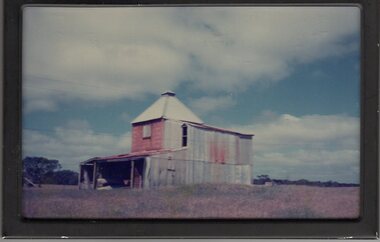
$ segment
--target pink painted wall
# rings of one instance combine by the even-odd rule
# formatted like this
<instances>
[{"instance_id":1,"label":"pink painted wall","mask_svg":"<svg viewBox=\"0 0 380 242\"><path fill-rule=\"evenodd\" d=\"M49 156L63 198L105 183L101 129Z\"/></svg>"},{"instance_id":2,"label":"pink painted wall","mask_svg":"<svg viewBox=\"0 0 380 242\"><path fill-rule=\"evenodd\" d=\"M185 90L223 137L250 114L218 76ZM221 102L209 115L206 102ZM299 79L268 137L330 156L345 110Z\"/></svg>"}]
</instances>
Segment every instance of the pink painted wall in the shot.
<instances>
[{"instance_id":1,"label":"pink painted wall","mask_svg":"<svg viewBox=\"0 0 380 242\"><path fill-rule=\"evenodd\" d=\"M132 139L131 152L145 151L150 150L158 150L163 148L164 122L164 120L160 119L162 120L155 120L133 125L132 130ZM151 137L149 138L143 138L143 126L148 124L151 125Z\"/></svg>"},{"instance_id":2,"label":"pink painted wall","mask_svg":"<svg viewBox=\"0 0 380 242\"><path fill-rule=\"evenodd\" d=\"M228 157L228 146L227 148L224 142L218 141L214 136L214 139L208 144L209 150L210 148L209 154L208 161L210 161L218 163L224 163L228 160L225 159Z\"/></svg>"}]
</instances>

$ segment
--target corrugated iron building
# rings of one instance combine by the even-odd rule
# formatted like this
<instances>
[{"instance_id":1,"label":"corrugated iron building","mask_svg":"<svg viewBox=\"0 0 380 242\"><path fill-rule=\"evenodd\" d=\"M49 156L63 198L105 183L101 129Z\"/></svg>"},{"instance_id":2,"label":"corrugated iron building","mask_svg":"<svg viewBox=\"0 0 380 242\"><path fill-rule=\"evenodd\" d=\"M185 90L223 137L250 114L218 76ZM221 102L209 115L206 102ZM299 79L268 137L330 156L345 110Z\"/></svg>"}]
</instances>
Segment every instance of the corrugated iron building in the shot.
<instances>
[{"instance_id":1,"label":"corrugated iron building","mask_svg":"<svg viewBox=\"0 0 380 242\"><path fill-rule=\"evenodd\" d=\"M175 96L174 92L164 92L158 100L132 121L132 140L131 153L127 154L105 157L97 157L80 163L79 187L83 189L104 189L114 187L146 188L173 185L207 183L222 183L251 184L252 162L252 134L246 134L207 125L182 103Z\"/></svg>"}]
</instances>

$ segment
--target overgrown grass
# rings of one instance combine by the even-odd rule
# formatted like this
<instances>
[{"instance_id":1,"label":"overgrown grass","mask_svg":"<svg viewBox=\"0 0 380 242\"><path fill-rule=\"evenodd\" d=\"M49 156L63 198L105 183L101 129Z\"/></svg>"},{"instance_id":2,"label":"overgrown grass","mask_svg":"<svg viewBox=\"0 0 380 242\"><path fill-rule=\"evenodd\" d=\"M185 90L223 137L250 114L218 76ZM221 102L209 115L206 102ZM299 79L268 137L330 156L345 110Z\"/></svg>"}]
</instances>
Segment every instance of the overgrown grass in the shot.
<instances>
[{"instance_id":1,"label":"overgrown grass","mask_svg":"<svg viewBox=\"0 0 380 242\"><path fill-rule=\"evenodd\" d=\"M31 218L259 218L357 218L359 211L359 187L351 187L325 188L319 187L297 186L285 186L287 185L269 187L261 186L231 185L222 185L202 184L177 187L169 187L157 189L143 190L118 189L101 191L87 190L79 190L75 187L63 186L52 186L41 188L25 189L23 196L23 216Z\"/></svg>"}]
</instances>

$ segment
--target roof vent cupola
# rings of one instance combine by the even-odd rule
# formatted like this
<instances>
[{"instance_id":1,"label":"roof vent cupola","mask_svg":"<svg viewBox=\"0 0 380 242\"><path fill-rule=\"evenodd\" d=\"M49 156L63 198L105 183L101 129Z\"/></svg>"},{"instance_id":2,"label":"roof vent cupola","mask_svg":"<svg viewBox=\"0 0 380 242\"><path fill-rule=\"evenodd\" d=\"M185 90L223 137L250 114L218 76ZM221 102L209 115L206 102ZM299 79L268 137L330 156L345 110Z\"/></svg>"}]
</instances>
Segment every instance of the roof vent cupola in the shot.
<instances>
[{"instance_id":1,"label":"roof vent cupola","mask_svg":"<svg viewBox=\"0 0 380 242\"><path fill-rule=\"evenodd\" d=\"M165 91L165 92L160 95L162 96L175 96L176 95L173 91L167 90L169 91Z\"/></svg>"}]
</instances>

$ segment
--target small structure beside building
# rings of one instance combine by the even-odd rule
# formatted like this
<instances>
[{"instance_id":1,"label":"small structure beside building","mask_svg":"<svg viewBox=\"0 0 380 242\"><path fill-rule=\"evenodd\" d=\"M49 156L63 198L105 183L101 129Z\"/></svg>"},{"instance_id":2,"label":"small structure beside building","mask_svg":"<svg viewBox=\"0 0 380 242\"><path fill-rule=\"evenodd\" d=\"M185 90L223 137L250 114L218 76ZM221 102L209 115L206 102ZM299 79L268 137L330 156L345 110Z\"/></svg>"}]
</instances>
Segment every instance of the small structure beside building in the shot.
<instances>
[{"instance_id":1,"label":"small structure beside building","mask_svg":"<svg viewBox=\"0 0 380 242\"><path fill-rule=\"evenodd\" d=\"M36 185L36 184L32 182L32 180L24 176L23 177L23 186L26 187L38 187L38 185Z\"/></svg>"},{"instance_id":2,"label":"small structure beside building","mask_svg":"<svg viewBox=\"0 0 380 242\"><path fill-rule=\"evenodd\" d=\"M79 185L80 189L107 189L112 187L147 188L163 186L187 184L214 183L251 184L252 164L252 134L246 134L207 125L180 101L176 97L174 92L164 92L158 100L132 121L132 138L131 153L105 157L96 157L80 163Z\"/></svg>"}]
</instances>

